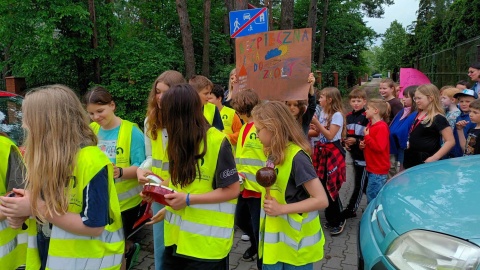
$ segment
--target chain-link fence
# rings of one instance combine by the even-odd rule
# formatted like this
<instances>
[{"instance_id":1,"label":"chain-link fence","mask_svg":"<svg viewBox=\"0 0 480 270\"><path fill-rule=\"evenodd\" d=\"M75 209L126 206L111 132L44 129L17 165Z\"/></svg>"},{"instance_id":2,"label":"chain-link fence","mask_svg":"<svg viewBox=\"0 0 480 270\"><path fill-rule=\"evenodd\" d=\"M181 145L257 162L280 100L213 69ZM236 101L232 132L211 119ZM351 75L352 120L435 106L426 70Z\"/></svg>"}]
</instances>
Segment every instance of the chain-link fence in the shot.
<instances>
[{"instance_id":1,"label":"chain-link fence","mask_svg":"<svg viewBox=\"0 0 480 270\"><path fill-rule=\"evenodd\" d=\"M441 87L447 85L455 85L460 80L464 80L469 81L469 77L466 75L470 64L474 62L480 62L480 35L474 38L461 43L454 47L440 51L425 57L419 58L416 64L416 68L420 70L427 75L431 82L440 88Z\"/></svg>"}]
</instances>

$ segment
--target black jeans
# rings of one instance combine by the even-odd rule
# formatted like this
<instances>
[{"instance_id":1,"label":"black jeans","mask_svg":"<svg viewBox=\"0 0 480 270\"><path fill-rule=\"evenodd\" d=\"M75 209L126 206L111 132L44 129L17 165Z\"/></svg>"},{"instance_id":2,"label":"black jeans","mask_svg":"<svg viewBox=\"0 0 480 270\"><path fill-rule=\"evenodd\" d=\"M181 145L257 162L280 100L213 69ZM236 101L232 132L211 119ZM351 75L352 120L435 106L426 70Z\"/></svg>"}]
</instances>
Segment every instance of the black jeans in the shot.
<instances>
[{"instance_id":1,"label":"black jeans","mask_svg":"<svg viewBox=\"0 0 480 270\"><path fill-rule=\"evenodd\" d=\"M229 268L228 258L228 254L227 257L218 261L214 261L202 260L188 257L180 255L176 255L176 245L165 247L164 254L163 269L168 270L225 270Z\"/></svg>"},{"instance_id":2,"label":"black jeans","mask_svg":"<svg viewBox=\"0 0 480 270\"><path fill-rule=\"evenodd\" d=\"M250 237L250 241L252 249L256 254L258 250L259 240L260 211L261 207L261 198L244 198L240 195L238 199L235 216L235 224L246 234ZM262 269L262 264L261 260L257 259L257 268L260 270Z\"/></svg>"}]
</instances>

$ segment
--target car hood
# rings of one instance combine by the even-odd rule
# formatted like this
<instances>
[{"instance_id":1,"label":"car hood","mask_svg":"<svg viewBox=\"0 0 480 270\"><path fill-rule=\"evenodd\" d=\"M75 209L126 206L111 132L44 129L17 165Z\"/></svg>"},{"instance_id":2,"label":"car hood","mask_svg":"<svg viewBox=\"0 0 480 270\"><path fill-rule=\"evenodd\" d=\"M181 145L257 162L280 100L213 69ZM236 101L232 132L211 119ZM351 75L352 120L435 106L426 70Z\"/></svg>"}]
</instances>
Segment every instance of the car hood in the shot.
<instances>
[{"instance_id":1,"label":"car hood","mask_svg":"<svg viewBox=\"0 0 480 270\"><path fill-rule=\"evenodd\" d=\"M440 232L471 241L480 246L480 156L466 157L451 159L425 164L409 169L393 178L387 183L377 199L376 204L382 204L385 217L392 228L400 235L413 229L422 229Z\"/></svg>"}]
</instances>

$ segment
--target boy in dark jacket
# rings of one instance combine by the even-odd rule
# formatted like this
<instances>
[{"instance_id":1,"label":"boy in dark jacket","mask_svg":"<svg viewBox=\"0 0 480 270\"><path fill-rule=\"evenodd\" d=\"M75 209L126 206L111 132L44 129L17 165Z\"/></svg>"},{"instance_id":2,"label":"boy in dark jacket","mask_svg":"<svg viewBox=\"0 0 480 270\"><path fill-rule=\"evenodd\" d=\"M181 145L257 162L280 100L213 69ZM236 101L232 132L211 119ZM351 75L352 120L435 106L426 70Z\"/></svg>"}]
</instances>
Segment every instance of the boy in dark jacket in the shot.
<instances>
[{"instance_id":1,"label":"boy in dark jacket","mask_svg":"<svg viewBox=\"0 0 480 270\"><path fill-rule=\"evenodd\" d=\"M349 102L353 110L346 115L347 133L347 137L345 140L345 145L353 160L355 177L354 188L347 207L341 214L346 218L356 217L356 213L364 192L367 185L368 177L367 178L366 164L363 152L359 147L359 142L363 140L365 128L369 122L365 114L365 106L367 102L367 95L365 90L356 88L349 93Z\"/></svg>"}]
</instances>

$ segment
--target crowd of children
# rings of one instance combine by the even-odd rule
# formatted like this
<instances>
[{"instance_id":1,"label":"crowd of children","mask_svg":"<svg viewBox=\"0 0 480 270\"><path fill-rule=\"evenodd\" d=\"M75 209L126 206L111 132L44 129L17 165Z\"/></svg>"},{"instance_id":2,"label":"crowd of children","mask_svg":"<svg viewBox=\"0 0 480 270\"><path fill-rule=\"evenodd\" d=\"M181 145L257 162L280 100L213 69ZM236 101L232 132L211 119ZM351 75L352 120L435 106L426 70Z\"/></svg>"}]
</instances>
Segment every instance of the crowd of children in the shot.
<instances>
[{"instance_id":1,"label":"crowd of children","mask_svg":"<svg viewBox=\"0 0 480 270\"><path fill-rule=\"evenodd\" d=\"M23 104L23 125L26 131L24 162L16 146L0 133L0 236L0 264L12 270L25 263L31 269L131 269L140 246L127 240L142 210L141 200L152 201L151 197L141 193L151 174L159 176L163 184L176 192L164 196L168 206L153 203L154 216L148 224L153 224L155 269L227 269L235 225L241 229L250 245L243 255L243 260L256 260L258 269L313 269L313 264L323 258L324 228L333 236L343 232L347 219L355 217L364 192L368 202L372 201L389 178L403 170L427 162L480 153L480 102L476 88L463 88L464 82L439 90L433 83L403 88L403 99L399 100L396 85L391 79L381 80L379 87L380 98L369 99L365 90L356 87L348 95L351 112L345 111L340 91L332 86L315 91L313 74L308 74L309 92L306 100L262 101L252 88L235 93L236 75L232 70L227 92L204 76L196 75L187 81L178 71L165 71L154 82L149 96L143 134L136 124L115 116L115 103L111 94L103 87L94 87L84 96L83 105L72 90L62 85L52 85L35 89L28 93ZM339 191L347 179L346 152L352 157L354 189L346 207L342 206ZM257 178L257 172L266 166L276 172L275 181L267 188ZM325 210L326 224L320 224L319 210ZM472 64L470 75L480 70L480 65ZM14 196L3 196L12 189Z\"/></svg>"}]
</instances>

